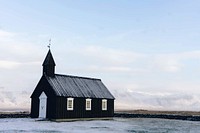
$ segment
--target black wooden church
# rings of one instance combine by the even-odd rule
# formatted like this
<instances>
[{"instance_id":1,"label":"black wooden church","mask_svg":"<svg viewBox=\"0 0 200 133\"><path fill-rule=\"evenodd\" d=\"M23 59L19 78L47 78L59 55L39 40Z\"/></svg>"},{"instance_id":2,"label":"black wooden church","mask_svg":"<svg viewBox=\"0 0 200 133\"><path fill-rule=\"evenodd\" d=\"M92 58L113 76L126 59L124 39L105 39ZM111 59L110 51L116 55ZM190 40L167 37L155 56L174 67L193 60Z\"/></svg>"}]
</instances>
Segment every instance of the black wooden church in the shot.
<instances>
[{"instance_id":1,"label":"black wooden church","mask_svg":"<svg viewBox=\"0 0 200 133\"><path fill-rule=\"evenodd\" d=\"M88 118L108 118L113 117L114 113L114 98L113 96L102 82L100 79L84 77L74 76L67 75L55 74L55 67L56 65L52 55L50 49L49 49L48 53L43 63L43 74L40 80L31 96L31 118L45 118L53 120L73 119Z\"/></svg>"}]
</instances>

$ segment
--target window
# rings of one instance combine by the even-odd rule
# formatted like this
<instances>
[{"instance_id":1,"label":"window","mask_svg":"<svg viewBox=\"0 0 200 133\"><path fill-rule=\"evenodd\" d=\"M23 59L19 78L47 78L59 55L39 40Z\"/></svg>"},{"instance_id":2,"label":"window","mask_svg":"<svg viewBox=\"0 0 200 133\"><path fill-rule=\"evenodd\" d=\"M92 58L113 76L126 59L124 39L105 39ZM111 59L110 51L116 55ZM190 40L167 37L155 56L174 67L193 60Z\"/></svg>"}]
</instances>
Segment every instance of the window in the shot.
<instances>
[{"instance_id":1,"label":"window","mask_svg":"<svg viewBox=\"0 0 200 133\"><path fill-rule=\"evenodd\" d=\"M108 100L104 99L102 101L102 110L107 110L107 101Z\"/></svg>"},{"instance_id":2,"label":"window","mask_svg":"<svg viewBox=\"0 0 200 133\"><path fill-rule=\"evenodd\" d=\"M86 110L91 110L91 99L86 99Z\"/></svg>"},{"instance_id":3,"label":"window","mask_svg":"<svg viewBox=\"0 0 200 133\"><path fill-rule=\"evenodd\" d=\"M74 98L67 98L67 110L73 110L73 104Z\"/></svg>"}]
</instances>

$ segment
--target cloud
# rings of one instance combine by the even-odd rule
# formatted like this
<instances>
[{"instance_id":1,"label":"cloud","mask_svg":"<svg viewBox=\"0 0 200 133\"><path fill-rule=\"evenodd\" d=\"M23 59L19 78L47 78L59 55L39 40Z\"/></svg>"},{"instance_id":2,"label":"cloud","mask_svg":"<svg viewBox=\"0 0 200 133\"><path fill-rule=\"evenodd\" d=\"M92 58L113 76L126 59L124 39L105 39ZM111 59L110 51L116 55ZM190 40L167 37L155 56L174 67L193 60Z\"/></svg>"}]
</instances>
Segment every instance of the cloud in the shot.
<instances>
[{"instance_id":1,"label":"cloud","mask_svg":"<svg viewBox=\"0 0 200 133\"><path fill-rule=\"evenodd\" d=\"M4 69L19 69L19 71L21 71L19 67L24 67L30 65L36 65L41 64L41 60L43 55L41 51L42 51L41 47L37 43L33 41L27 40L28 36L27 38L28 35L21 33L15 33L3 30L0 30L0 48L0 67L2 70L0 71L7 71ZM8 73L9 75L9 72Z\"/></svg>"},{"instance_id":2,"label":"cloud","mask_svg":"<svg viewBox=\"0 0 200 133\"><path fill-rule=\"evenodd\" d=\"M169 73L174 73L182 71L189 63L186 61L195 60L196 62L200 62L200 51L196 50L197 51L182 52L178 53L164 54L154 54L148 57L147 55L145 56L149 58L149 62L152 69L157 69L157 70Z\"/></svg>"},{"instance_id":3,"label":"cloud","mask_svg":"<svg viewBox=\"0 0 200 133\"><path fill-rule=\"evenodd\" d=\"M34 61L36 62L18 62L12 61L0 60L0 68L6 69L10 69L17 68L23 65L23 66L27 65L25 66L30 65L37 65L42 63L38 62Z\"/></svg>"},{"instance_id":4,"label":"cloud","mask_svg":"<svg viewBox=\"0 0 200 133\"><path fill-rule=\"evenodd\" d=\"M4 68L9 69L14 68L19 66L21 64L19 62L9 61L1 61L0 59L0 68Z\"/></svg>"},{"instance_id":5,"label":"cloud","mask_svg":"<svg viewBox=\"0 0 200 133\"><path fill-rule=\"evenodd\" d=\"M29 109L30 107L30 95L40 77L38 77L42 74L40 72L41 68L40 67L42 63L43 57L46 53L42 50L46 51L46 46L42 49L43 45L39 44L42 42L34 41L34 39L30 39L28 34L20 33L16 33L3 30L0 30L0 65L0 71L1 75L0 80L0 109ZM25 89L27 93L24 92Z\"/></svg>"},{"instance_id":6,"label":"cloud","mask_svg":"<svg viewBox=\"0 0 200 133\"><path fill-rule=\"evenodd\" d=\"M0 110L7 109L7 110L18 109L29 110L30 106L30 92L25 91L19 92L21 91L17 91L11 92L13 91L0 90L0 106L1 104Z\"/></svg>"},{"instance_id":7,"label":"cloud","mask_svg":"<svg viewBox=\"0 0 200 133\"><path fill-rule=\"evenodd\" d=\"M1 108L6 108L4 107L8 108L14 106L16 103L16 98L11 91L6 91L4 90L0 92L0 102Z\"/></svg>"},{"instance_id":8,"label":"cloud","mask_svg":"<svg viewBox=\"0 0 200 133\"><path fill-rule=\"evenodd\" d=\"M73 62L73 64L71 63L70 66L67 71L72 71L76 72L79 71L83 72L84 71L90 73L96 73L94 72L101 73L99 72L112 74L113 73L117 74L118 73L131 73L136 72L134 73L145 71L147 70L142 68L137 68L137 65L133 65L136 64L142 60L144 60L146 55L139 53L126 50L111 49L111 48L89 45L90 46L85 46L75 47L73 48L69 51L67 56L68 56L72 56L70 58L72 58L69 62ZM59 64L68 66L70 65L66 63L63 64L64 60ZM70 55L75 55L73 56Z\"/></svg>"},{"instance_id":9,"label":"cloud","mask_svg":"<svg viewBox=\"0 0 200 133\"><path fill-rule=\"evenodd\" d=\"M93 66L89 66L89 67L85 69L85 70L89 69L87 70L92 71L98 72L96 71L101 72L112 72L110 73L114 72L123 73L131 72L133 70L131 68L127 67L119 67L121 66L117 67L119 66L114 67L116 66L110 67L105 67Z\"/></svg>"},{"instance_id":10,"label":"cloud","mask_svg":"<svg viewBox=\"0 0 200 133\"><path fill-rule=\"evenodd\" d=\"M111 48L89 45L90 46L80 47L76 48L70 52L78 56L83 60L83 64L79 67L83 67L84 64L93 71L95 70L95 69L99 71L99 70L109 72L107 71L113 72L117 72L118 69L120 73L121 72L128 72L132 71L133 73L136 72L152 72L156 71L166 73L173 73L180 72L188 65L187 61L192 60L200 61L200 51L194 51L175 53L162 54L158 53L159 54L153 53L155 54L140 53L132 51L126 50L111 49Z\"/></svg>"},{"instance_id":11,"label":"cloud","mask_svg":"<svg viewBox=\"0 0 200 133\"><path fill-rule=\"evenodd\" d=\"M120 50L112 49L104 47L94 46L86 46L88 47L84 47L81 51L82 51L81 54L93 59L94 60L99 61L103 63L115 65L122 65L131 63L139 59L144 57L144 54L134 52L126 50Z\"/></svg>"},{"instance_id":12,"label":"cloud","mask_svg":"<svg viewBox=\"0 0 200 133\"><path fill-rule=\"evenodd\" d=\"M178 60L181 60L176 58L178 57L174 56L159 55L155 55L157 56L153 59L153 67L159 70L167 72L176 72L180 71L183 66L183 64Z\"/></svg>"},{"instance_id":13,"label":"cloud","mask_svg":"<svg viewBox=\"0 0 200 133\"><path fill-rule=\"evenodd\" d=\"M15 36L15 33L6 31L0 29L0 38L11 37Z\"/></svg>"},{"instance_id":14,"label":"cloud","mask_svg":"<svg viewBox=\"0 0 200 133\"><path fill-rule=\"evenodd\" d=\"M200 100L199 96L194 94L178 93L156 93L138 92L136 91L132 92L128 91L121 93L123 92L119 92L115 91L114 94L116 98L116 109L141 109L160 110L191 110L196 111L200 110Z\"/></svg>"},{"instance_id":15,"label":"cloud","mask_svg":"<svg viewBox=\"0 0 200 133\"><path fill-rule=\"evenodd\" d=\"M174 54L173 53L174 57L184 60L185 59L200 59L200 50L197 50L193 51L184 52L180 53Z\"/></svg>"}]
</instances>

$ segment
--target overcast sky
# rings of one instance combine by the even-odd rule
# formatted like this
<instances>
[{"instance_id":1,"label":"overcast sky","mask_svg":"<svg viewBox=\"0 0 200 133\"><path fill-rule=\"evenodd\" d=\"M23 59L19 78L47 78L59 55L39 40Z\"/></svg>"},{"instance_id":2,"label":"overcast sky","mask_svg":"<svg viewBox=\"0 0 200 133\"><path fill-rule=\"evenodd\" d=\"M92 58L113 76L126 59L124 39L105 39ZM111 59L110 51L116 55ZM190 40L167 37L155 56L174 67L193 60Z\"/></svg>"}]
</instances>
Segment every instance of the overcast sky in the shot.
<instances>
[{"instance_id":1,"label":"overcast sky","mask_svg":"<svg viewBox=\"0 0 200 133\"><path fill-rule=\"evenodd\" d=\"M0 110L15 109L30 109L30 96L42 75L42 63L48 51L47 46L51 37L51 50L56 63L56 73L90 77L101 78L104 83L116 98L115 109L140 109L163 110L183 110L200 111L200 0L106 0L38 0L30 1L24 0L0 0Z\"/></svg>"}]
</instances>

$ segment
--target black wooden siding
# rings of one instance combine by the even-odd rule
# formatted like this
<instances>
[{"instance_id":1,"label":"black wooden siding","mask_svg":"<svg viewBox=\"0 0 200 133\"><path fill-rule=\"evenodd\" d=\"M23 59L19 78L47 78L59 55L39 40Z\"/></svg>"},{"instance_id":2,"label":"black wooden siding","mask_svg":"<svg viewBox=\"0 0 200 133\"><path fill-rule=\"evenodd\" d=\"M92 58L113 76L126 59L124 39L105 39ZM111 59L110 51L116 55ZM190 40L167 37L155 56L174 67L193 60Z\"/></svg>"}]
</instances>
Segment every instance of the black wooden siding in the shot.
<instances>
[{"instance_id":1,"label":"black wooden siding","mask_svg":"<svg viewBox=\"0 0 200 133\"><path fill-rule=\"evenodd\" d=\"M47 118L55 118L55 114L56 110L55 109L56 105L54 104L56 104L55 100L56 102L56 97L54 92L51 88L51 87L48 83L45 77L43 76L36 87L36 88L32 95L31 96L31 117L34 118L38 118L39 116L39 97L43 91L47 96Z\"/></svg>"},{"instance_id":2,"label":"black wooden siding","mask_svg":"<svg viewBox=\"0 0 200 133\"><path fill-rule=\"evenodd\" d=\"M92 118L109 117L113 117L114 113L114 100L107 100L107 110L102 110L102 99L92 99L91 104L91 110L86 110L86 99L82 98L74 98L74 106L73 110L67 110L67 98L65 97L57 97L55 98L47 98L47 118L52 119L59 119L78 118ZM31 115L32 118L38 118L39 114L39 98L32 98Z\"/></svg>"},{"instance_id":3,"label":"black wooden siding","mask_svg":"<svg viewBox=\"0 0 200 133\"><path fill-rule=\"evenodd\" d=\"M86 99L84 98L74 98L74 106L73 110L67 110L67 98L65 97L57 97L56 104L56 118L59 119L76 118L91 118L108 117L113 117L114 113L114 100L111 100L107 99L107 110L102 110L102 99L92 99L91 104L91 110L86 110Z\"/></svg>"},{"instance_id":4,"label":"black wooden siding","mask_svg":"<svg viewBox=\"0 0 200 133\"><path fill-rule=\"evenodd\" d=\"M38 118L39 114L39 98L32 98L31 101L31 118Z\"/></svg>"}]
</instances>

